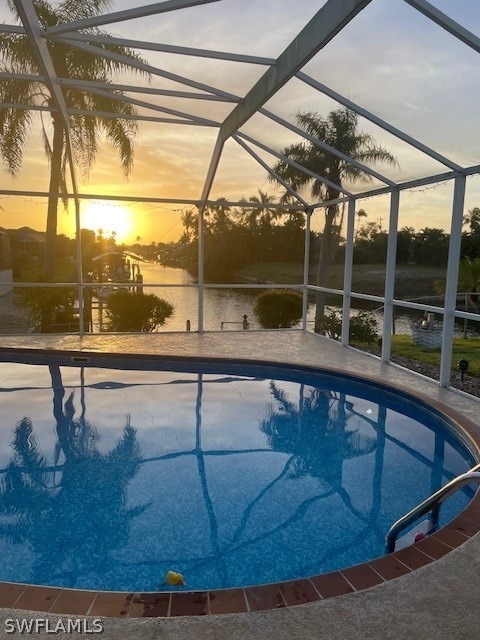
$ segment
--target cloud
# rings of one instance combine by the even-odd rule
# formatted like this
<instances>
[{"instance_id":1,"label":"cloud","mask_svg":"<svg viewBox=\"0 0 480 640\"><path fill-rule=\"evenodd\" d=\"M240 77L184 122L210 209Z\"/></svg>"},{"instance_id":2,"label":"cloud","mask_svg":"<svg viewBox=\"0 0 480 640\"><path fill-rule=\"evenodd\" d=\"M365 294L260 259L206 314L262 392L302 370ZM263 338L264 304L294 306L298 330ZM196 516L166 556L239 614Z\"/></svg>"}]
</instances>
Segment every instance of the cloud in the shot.
<instances>
[{"instance_id":1,"label":"cloud","mask_svg":"<svg viewBox=\"0 0 480 640\"><path fill-rule=\"evenodd\" d=\"M432 148L461 164L472 165L480 162L477 141L478 105L480 101L480 67L477 54L402 1L375 0L306 65L306 72ZM324 3L317 0L262 0L225 0L193 8L106 26L105 31L130 38L272 57L278 56L296 34ZM217 133L215 129L202 127L140 123L133 170L128 183L123 178L119 163L109 144L102 142L96 162L87 181L81 183L81 191L155 197L199 198L208 169ZM164 69L242 96L265 71L265 67L141 51L141 55ZM265 187L266 171L233 143L226 145L212 193L238 199ZM398 179L416 178L443 170L440 165L364 119L360 119L360 128L368 132L399 159L401 171L384 170L388 175ZM267 108L292 122L300 109L325 113L338 107L336 103L294 78L267 104ZM25 152L23 168L15 184L4 172L0 176L0 187L46 190L48 186L48 168L39 139L37 118ZM221 122L235 105L177 98L155 97L154 103ZM297 140L297 136L261 115L256 115L241 129L278 150ZM480 26L480 9L477 3L453 3L449 0L437 0L435 4L474 31ZM177 83L154 76L150 85L165 88L181 88ZM438 211L438 199L432 195L423 202L421 211ZM111 10L126 9L136 5L132 0L117 0ZM475 182L467 197L480 199L479 189ZM0 19L11 22L9 15L1 8Z\"/></svg>"}]
</instances>

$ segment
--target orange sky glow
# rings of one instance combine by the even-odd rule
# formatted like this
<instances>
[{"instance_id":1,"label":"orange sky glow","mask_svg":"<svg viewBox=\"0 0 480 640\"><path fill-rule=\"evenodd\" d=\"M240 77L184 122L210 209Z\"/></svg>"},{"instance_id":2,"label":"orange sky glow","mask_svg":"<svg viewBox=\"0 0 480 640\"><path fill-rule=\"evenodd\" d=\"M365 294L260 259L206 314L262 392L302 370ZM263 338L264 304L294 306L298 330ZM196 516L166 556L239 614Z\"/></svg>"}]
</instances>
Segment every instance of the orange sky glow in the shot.
<instances>
[{"instance_id":1,"label":"orange sky glow","mask_svg":"<svg viewBox=\"0 0 480 640\"><path fill-rule=\"evenodd\" d=\"M465 167L479 163L476 139L480 77L477 53L433 24L406 4L380 1L372 2L303 68L308 75ZM125 180L119 162L110 145L101 139L96 159L87 176L76 176L80 193L93 195L92 201L81 198L81 227L109 235L114 232L118 242L129 244L140 238L142 243L177 241L182 233L181 214L192 205L135 202L135 198L200 199L218 131L216 127L147 122L139 122L132 171ZM262 56L277 57L298 31L319 9L319 0L264 0L229 1L152 17L106 25L111 34L156 42ZM206 83L242 97L265 71L264 66L196 57L140 51L142 55L159 68ZM212 200L222 197L235 201L257 195L259 189L279 198L284 190L267 179L267 171L231 138L225 144L210 196ZM401 192L399 228L407 226L415 228L434 227L450 231L453 181ZM446 167L365 119L359 117L359 130L367 133L398 159L398 168L376 166L389 179L398 183L444 172ZM48 191L49 171L40 134L42 125L50 126L48 116L34 113L20 171L14 180L6 171L0 170L0 190ZM291 124L301 109L325 115L340 105L294 77L264 106ZM44 232L48 199L39 195L0 195L0 228L28 226ZM242 127L242 131L279 152L301 138L260 113L256 114ZM192 112L221 123L233 107L231 103L155 96L157 106ZM449 0L436 0L439 7L473 30L480 24L480 12L477 3L453 3ZM356 208L367 211L367 222L377 221L388 231L389 199L383 196L359 200ZM59 204L58 233L75 236L75 210L72 202L66 212ZM468 177L464 211L480 205L480 175ZM183 85L155 76L150 83L163 89L186 89ZM346 185L355 194L384 184L375 179L369 184ZM264 162L274 166L277 157L255 149ZM313 229L321 232L323 216L321 209L313 219ZM135 6L134 0L115 0L114 9ZM0 19L7 24L13 21L6 7L0 7ZM159 112L140 107L139 114L159 116ZM125 196L125 201L108 200L108 196ZM135 75L135 85L150 82ZM146 97L132 92L138 100Z\"/></svg>"}]
</instances>

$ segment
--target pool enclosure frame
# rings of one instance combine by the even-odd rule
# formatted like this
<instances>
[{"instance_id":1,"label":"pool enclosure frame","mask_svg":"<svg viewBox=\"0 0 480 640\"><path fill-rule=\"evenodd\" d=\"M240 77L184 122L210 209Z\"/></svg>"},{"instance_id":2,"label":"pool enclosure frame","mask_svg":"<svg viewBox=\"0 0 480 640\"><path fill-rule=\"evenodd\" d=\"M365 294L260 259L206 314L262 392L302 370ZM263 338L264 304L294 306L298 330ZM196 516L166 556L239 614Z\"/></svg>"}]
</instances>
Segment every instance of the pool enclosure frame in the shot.
<instances>
[{"instance_id":1,"label":"pool enclosure frame","mask_svg":"<svg viewBox=\"0 0 480 640\"><path fill-rule=\"evenodd\" d=\"M297 201L296 205L284 205L285 209L303 211L306 217L304 277L302 285L280 285L284 288L299 289L303 292L303 330L308 329L306 316L308 293L321 291L343 297L342 345L348 346L350 307L353 299L377 302L384 306L383 334L381 356L384 362L390 362L392 317L395 306L443 315L442 351L439 383L442 388L449 385L455 317L480 321L480 314L456 310L456 302L466 181L466 177L480 174L480 164L463 167L308 75L301 69L368 5L376 0L328 0L276 59L118 38L82 31L100 26L219 1L215 0L168 0L42 29L31 0L13 0L23 26L0 24L1 32L27 35L41 72L38 78L49 89L54 107L65 127L71 187L68 197L74 200L77 235L77 256L81 255L80 227L80 200L87 199L189 205L198 207L198 284L188 286L198 287L198 332L204 332L204 290L209 287L241 288L242 285L206 284L204 274L205 250L204 215L206 207L216 203L209 198L226 141L232 139L282 185ZM69 113L62 87L73 85L92 92L137 91L141 89L128 85L89 83L76 79L58 77L47 47L47 40L57 41L125 63L156 76L175 81L197 92L151 90L150 93L182 97L192 105L200 99L232 103L233 108L221 123L192 113L182 112L125 96L120 99L158 112L155 116L137 115L136 120L216 128L218 134L199 199L172 199L80 193L69 130ZM268 110L265 105L288 82L294 78L334 100L444 166L446 172L405 182L397 182L345 155ZM400 196L403 191L452 180L454 184L444 307L410 302L394 298L395 268ZM242 132L242 126L257 113L308 141L341 158L359 170L380 181L385 186L354 194L343 186L332 184L326 177L314 174L260 141ZM361 198L390 194L389 226L384 296L368 295L352 291L353 252L356 202ZM138 49L266 66L265 72L242 98L212 86L97 48L95 41ZM335 203L346 203L348 211L343 290L309 285L308 275L311 221L313 213ZM276 174L272 167L259 156L255 149L262 150L304 172L322 183L333 186L342 196L335 201L310 203ZM480 54L480 39L425 0L403 0L468 47ZM80 336L83 332L83 290L94 285L83 282L81 259L77 260L77 290L80 312ZM0 194L33 197L48 197L48 192L1 189ZM42 105L0 105L5 108L51 110ZM1 77L21 82L23 78L2 71ZM244 287L265 289L279 285L249 285ZM245 203L225 201L225 206L240 206ZM72 283L56 283L49 286L72 287ZM34 286L30 283L15 283L15 286ZM248 203L250 209L263 204Z\"/></svg>"}]
</instances>

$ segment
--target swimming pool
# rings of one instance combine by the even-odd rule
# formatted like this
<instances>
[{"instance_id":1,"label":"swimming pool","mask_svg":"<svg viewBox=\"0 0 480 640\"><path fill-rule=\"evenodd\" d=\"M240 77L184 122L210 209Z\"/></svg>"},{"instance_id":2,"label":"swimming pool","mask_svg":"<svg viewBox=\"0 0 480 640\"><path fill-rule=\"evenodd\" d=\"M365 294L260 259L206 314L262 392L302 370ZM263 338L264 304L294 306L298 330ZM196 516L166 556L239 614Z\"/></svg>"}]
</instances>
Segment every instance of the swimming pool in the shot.
<instances>
[{"instance_id":1,"label":"swimming pool","mask_svg":"<svg viewBox=\"0 0 480 640\"><path fill-rule=\"evenodd\" d=\"M205 590L263 584L314 575L357 564L383 554L384 535L394 521L456 475L473 466L476 456L458 439L439 412L406 395L339 375L292 367L212 361L194 361L77 356L47 357L26 355L23 362L2 363L0 468L2 472L0 503L2 564L0 580L97 590L143 592L173 589ZM457 514L473 494L465 491L442 508L443 523ZM163 584L168 570L184 574L186 588Z\"/></svg>"}]
</instances>

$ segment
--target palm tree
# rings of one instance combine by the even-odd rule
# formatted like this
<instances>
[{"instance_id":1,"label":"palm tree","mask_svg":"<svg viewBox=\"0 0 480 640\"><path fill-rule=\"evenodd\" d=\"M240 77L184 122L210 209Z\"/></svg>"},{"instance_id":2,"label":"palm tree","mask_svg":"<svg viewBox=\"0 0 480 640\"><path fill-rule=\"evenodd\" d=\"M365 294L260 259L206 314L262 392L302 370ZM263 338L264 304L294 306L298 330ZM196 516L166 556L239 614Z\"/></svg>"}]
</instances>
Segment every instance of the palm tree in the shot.
<instances>
[{"instance_id":1,"label":"palm tree","mask_svg":"<svg viewBox=\"0 0 480 640\"><path fill-rule=\"evenodd\" d=\"M357 238L360 228L360 219L368 216L367 212L363 209L360 209L354 213L356 214L358 220L358 224L359 226L355 229L354 236L354 240L356 243Z\"/></svg>"},{"instance_id":2,"label":"palm tree","mask_svg":"<svg viewBox=\"0 0 480 640\"><path fill-rule=\"evenodd\" d=\"M248 229L253 230L259 225L269 227L278 214L276 209L268 206L275 201L275 197L267 194L260 189L258 191L258 195L251 196L248 201L244 201L244 206L240 213L241 216L245 222ZM253 203L260 206L249 206L249 203Z\"/></svg>"},{"instance_id":3,"label":"palm tree","mask_svg":"<svg viewBox=\"0 0 480 640\"><path fill-rule=\"evenodd\" d=\"M358 119L355 113L345 107L331 112L325 117L313 112L301 112L296 117L297 125L308 134L324 142L353 159L365 164L374 164L378 162L384 162L391 165L397 165L395 158L383 148L375 144L371 135L357 130ZM353 165L310 142L302 142L288 146L283 151L283 155L320 176L327 178L333 185L342 186L344 181L355 182L369 182L371 177ZM338 245L342 208L335 204L325 208L325 222L319 255L316 281L318 286L327 286L328 269ZM312 197L326 201L335 200L340 196L340 192L335 186L327 185L280 159L273 169L296 190L309 187ZM324 314L325 293L317 293L316 315L317 319ZM320 331L319 322L315 322L315 331Z\"/></svg>"},{"instance_id":4,"label":"palm tree","mask_svg":"<svg viewBox=\"0 0 480 640\"><path fill-rule=\"evenodd\" d=\"M463 225L468 225L470 229L470 232L472 235L478 233L480 230L480 208L475 206L472 210L468 210L468 214L463 216Z\"/></svg>"},{"instance_id":5,"label":"palm tree","mask_svg":"<svg viewBox=\"0 0 480 640\"><path fill-rule=\"evenodd\" d=\"M449 237L443 229L426 227L421 229L415 236L414 248L415 252L414 259L419 264L427 264L437 266L446 266L447 262L448 253Z\"/></svg>"},{"instance_id":6,"label":"palm tree","mask_svg":"<svg viewBox=\"0 0 480 640\"><path fill-rule=\"evenodd\" d=\"M480 257L472 260L468 257L464 257L460 262L459 267L457 292L465 294L465 307L470 309L474 312L478 312L478 298L480 294ZM435 281L434 286L436 293L445 294L446 283L445 279Z\"/></svg>"},{"instance_id":7,"label":"palm tree","mask_svg":"<svg viewBox=\"0 0 480 640\"><path fill-rule=\"evenodd\" d=\"M226 198L222 197L217 199L215 203L208 206L205 212L207 217L212 213L212 219L208 226L208 230L212 233L224 234L232 228L232 221L230 218L231 209Z\"/></svg>"},{"instance_id":8,"label":"palm tree","mask_svg":"<svg viewBox=\"0 0 480 640\"><path fill-rule=\"evenodd\" d=\"M196 237L198 228L198 217L193 209L189 209L182 212L181 217L181 221L184 227L184 233L183 233L180 241L182 242L189 243Z\"/></svg>"},{"instance_id":9,"label":"palm tree","mask_svg":"<svg viewBox=\"0 0 480 640\"><path fill-rule=\"evenodd\" d=\"M44 270L47 279L53 279L55 262L55 248L57 229L58 194L66 194L67 144L66 131L61 115L56 111L53 98L40 76L40 71L27 36L14 33L0 33L0 69L4 72L17 75L15 79L8 77L0 78L0 102L15 106L0 110L0 153L10 174L15 177L21 166L23 153L32 119L32 110L14 107L18 104L47 107L50 111L51 121L48 125L42 119L42 136L46 155L50 163L50 174ZM135 114L135 107L121 100L123 93L116 90L109 95L105 92L101 94L62 85L63 96L70 112L68 117L69 133L77 162L85 178L96 156L99 133L104 133L118 152L125 176L131 171L133 158L133 140L137 129L135 121L127 118ZM144 74L123 62L118 62L71 46L63 42L47 40L47 45L57 76L62 79L79 78L83 80L109 84L112 74L129 70ZM101 14L109 4L109 0L63 0L59 3L50 3L46 0L33 0L39 21L44 28ZM119 54L132 60L141 60L136 54L124 47L98 43L100 49ZM6 0L17 22L21 22L14 1ZM105 115L84 115L88 112L105 113ZM63 198L65 207L68 199Z\"/></svg>"}]
</instances>

